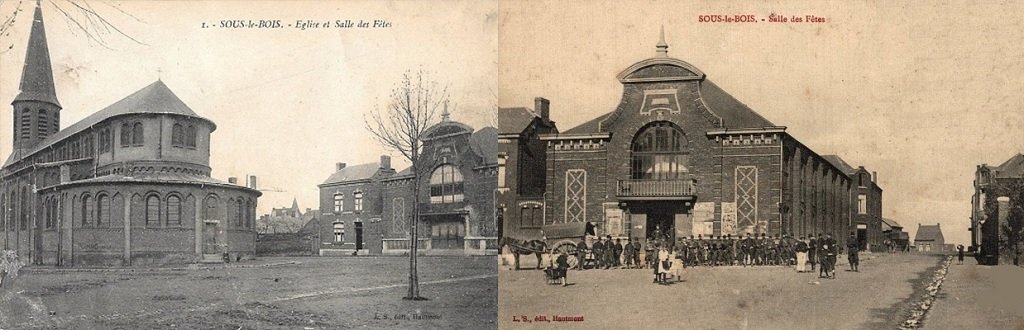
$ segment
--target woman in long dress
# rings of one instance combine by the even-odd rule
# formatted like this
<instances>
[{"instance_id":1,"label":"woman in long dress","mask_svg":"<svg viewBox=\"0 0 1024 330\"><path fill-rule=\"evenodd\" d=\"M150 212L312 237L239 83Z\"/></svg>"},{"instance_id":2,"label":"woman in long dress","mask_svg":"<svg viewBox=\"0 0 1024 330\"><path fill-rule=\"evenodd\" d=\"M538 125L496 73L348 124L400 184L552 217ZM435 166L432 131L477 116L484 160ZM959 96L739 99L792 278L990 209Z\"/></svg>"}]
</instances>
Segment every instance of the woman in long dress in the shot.
<instances>
[{"instance_id":1,"label":"woman in long dress","mask_svg":"<svg viewBox=\"0 0 1024 330\"><path fill-rule=\"evenodd\" d=\"M665 246L661 246L658 252L657 258L658 262L658 275L659 283L665 284L667 280L668 274L671 268L671 261L669 252Z\"/></svg>"}]
</instances>

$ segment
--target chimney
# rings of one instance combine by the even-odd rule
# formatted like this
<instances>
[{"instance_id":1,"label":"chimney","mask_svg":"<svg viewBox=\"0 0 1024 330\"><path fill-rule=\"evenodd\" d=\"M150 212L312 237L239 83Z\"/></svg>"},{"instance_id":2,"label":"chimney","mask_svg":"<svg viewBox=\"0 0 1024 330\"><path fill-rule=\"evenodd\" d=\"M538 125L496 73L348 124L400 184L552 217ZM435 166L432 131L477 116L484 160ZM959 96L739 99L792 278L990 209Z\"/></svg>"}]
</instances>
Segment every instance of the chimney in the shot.
<instances>
[{"instance_id":1,"label":"chimney","mask_svg":"<svg viewBox=\"0 0 1024 330\"><path fill-rule=\"evenodd\" d=\"M247 188L256 189L257 189L258 185L257 184L257 177L254 175L249 175L249 187Z\"/></svg>"},{"instance_id":2,"label":"chimney","mask_svg":"<svg viewBox=\"0 0 1024 330\"><path fill-rule=\"evenodd\" d=\"M540 115L543 120L549 120L549 106L550 102L548 99L541 97L535 97L535 111Z\"/></svg>"},{"instance_id":3,"label":"chimney","mask_svg":"<svg viewBox=\"0 0 1024 330\"><path fill-rule=\"evenodd\" d=\"M878 179L877 175L877 171L873 171L872 174L872 182L876 184L877 184L877 179Z\"/></svg>"},{"instance_id":4,"label":"chimney","mask_svg":"<svg viewBox=\"0 0 1024 330\"><path fill-rule=\"evenodd\" d=\"M230 184L237 185L238 181L237 177L229 177L228 179L228 183Z\"/></svg>"},{"instance_id":5,"label":"chimney","mask_svg":"<svg viewBox=\"0 0 1024 330\"><path fill-rule=\"evenodd\" d=\"M380 158L380 168L383 169L391 169L391 160L390 156L384 155L383 154Z\"/></svg>"},{"instance_id":6,"label":"chimney","mask_svg":"<svg viewBox=\"0 0 1024 330\"><path fill-rule=\"evenodd\" d=\"M339 163L336 163L336 171L339 171L345 168L346 167L346 163L341 162L337 162Z\"/></svg>"}]
</instances>

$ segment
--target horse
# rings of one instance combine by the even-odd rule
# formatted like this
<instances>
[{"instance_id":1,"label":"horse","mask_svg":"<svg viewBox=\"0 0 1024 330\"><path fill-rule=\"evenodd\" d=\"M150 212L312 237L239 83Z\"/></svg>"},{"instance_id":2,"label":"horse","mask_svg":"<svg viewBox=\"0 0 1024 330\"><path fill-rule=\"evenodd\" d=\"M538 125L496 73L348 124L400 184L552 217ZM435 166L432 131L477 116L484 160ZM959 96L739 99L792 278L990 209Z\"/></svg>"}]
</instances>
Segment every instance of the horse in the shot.
<instances>
[{"instance_id":1,"label":"horse","mask_svg":"<svg viewBox=\"0 0 1024 330\"><path fill-rule=\"evenodd\" d=\"M509 250L513 255L514 259L514 264L515 270L519 270L519 258L521 254L527 255L531 254L535 254L537 259L537 265L536 269L541 269L542 259L542 254L546 252L547 246L545 242L541 240L523 240L507 237L502 237L499 246L499 248L507 246Z\"/></svg>"}]
</instances>

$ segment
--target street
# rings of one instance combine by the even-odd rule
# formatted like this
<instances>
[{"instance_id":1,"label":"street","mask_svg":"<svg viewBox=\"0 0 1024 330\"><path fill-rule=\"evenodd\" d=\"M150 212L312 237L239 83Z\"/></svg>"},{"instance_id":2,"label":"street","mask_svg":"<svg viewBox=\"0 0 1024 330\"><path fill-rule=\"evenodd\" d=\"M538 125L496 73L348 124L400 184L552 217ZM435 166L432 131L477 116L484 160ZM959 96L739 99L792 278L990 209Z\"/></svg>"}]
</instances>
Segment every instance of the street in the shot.
<instances>
[{"instance_id":1,"label":"street","mask_svg":"<svg viewBox=\"0 0 1024 330\"><path fill-rule=\"evenodd\" d=\"M569 286L545 285L543 273L535 270L512 271L503 269L499 271L499 326L506 329L567 327L608 328L755 329L894 329L905 319L912 294L923 286L939 264L941 257L934 255L873 253L863 254L859 272L848 272L843 264L838 265L837 279L818 279L817 272L797 274L793 268L775 266L750 268L737 267L687 268L684 281L670 285L653 284L651 270L601 270L569 271ZM553 322L553 315L583 317L583 321ZM533 267L532 257L522 258L525 267Z\"/></svg>"},{"instance_id":2,"label":"street","mask_svg":"<svg viewBox=\"0 0 1024 330\"><path fill-rule=\"evenodd\" d=\"M407 291L408 259L399 257L308 258L268 258L206 270L172 268L162 269L114 269L106 271L88 271L53 269L24 270L19 277L0 288L0 328L107 329L329 329L356 327L432 329L494 327L497 295L494 257L422 257L419 262L421 294L430 301L407 301L401 299Z\"/></svg>"},{"instance_id":3,"label":"street","mask_svg":"<svg viewBox=\"0 0 1024 330\"><path fill-rule=\"evenodd\" d=\"M990 266L977 265L971 258L967 258L962 265L951 264L947 277L933 307L924 320L924 329L1019 329L1024 327L1024 305L1020 303L1024 298L1024 286L1021 282L1024 277L1024 268L1010 265Z\"/></svg>"}]
</instances>

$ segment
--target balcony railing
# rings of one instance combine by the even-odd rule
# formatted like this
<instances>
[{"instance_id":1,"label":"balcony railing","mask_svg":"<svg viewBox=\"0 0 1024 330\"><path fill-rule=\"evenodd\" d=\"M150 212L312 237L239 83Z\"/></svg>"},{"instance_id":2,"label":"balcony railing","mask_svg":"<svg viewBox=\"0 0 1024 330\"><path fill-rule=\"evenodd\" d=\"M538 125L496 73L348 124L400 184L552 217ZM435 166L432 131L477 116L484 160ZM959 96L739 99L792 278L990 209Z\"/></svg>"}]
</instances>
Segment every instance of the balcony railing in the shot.
<instances>
[{"instance_id":1,"label":"balcony railing","mask_svg":"<svg viewBox=\"0 0 1024 330\"><path fill-rule=\"evenodd\" d=\"M658 180L619 180L617 184L617 197L636 198L669 199L688 199L696 196L696 180L691 178L686 179Z\"/></svg>"}]
</instances>

